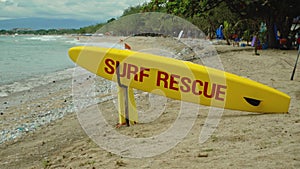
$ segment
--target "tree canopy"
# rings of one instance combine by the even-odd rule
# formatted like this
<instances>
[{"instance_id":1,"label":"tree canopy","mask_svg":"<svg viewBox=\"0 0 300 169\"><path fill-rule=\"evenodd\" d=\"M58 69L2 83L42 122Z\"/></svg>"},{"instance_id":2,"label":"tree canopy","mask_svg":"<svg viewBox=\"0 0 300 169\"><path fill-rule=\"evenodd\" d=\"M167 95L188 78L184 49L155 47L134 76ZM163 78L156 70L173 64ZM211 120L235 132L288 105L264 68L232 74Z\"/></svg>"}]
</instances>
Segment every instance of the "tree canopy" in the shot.
<instances>
[{"instance_id":1,"label":"tree canopy","mask_svg":"<svg viewBox=\"0 0 300 169\"><path fill-rule=\"evenodd\" d=\"M209 29L216 29L216 25L222 24L225 21L234 24L240 20L248 20L252 21L246 27L254 29L253 25L253 21L256 21L256 30L251 31L259 31L260 22L266 23L267 31L266 43L272 48L277 47L277 42L275 38L276 30L280 31L281 37L292 40L294 35L290 28L292 27L293 19L300 15L300 1L298 0L243 0L189 0L153 0L141 6L133 9L145 12L164 12L176 15L182 17L191 21L201 29L207 33ZM204 25L209 25L209 28Z\"/></svg>"},{"instance_id":2,"label":"tree canopy","mask_svg":"<svg viewBox=\"0 0 300 169\"><path fill-rule=\"evenodd\" d=\"M248 0L223 0L227 5L233 12L239 14L240 18L256 19L261 20L266 23L267 31L267 42L270 47L276 47L276 38L275 40L276 29L280 31L281 38L290 39L290 44L293 36L295 35L291 31L291 27L293 23L293 19L300 15L300 1L298 0L254 0L256 1Z\"/></svg>"},{"instance_id":3,"label":"tree canopy","mask_svg":"<svg viewBox=\"0 0 300 169\"><path fill-rule=\"evenodd\" d=\"M215 35L215 30L222 24L223 26L225 22L228 27L226 30L228 34L238 32L247 42L252 34L260 31L260 25L265 25L265 32L260 32L261 40L269 46L269 47L274 48L278 47L277 31L280 31L280 38L286 38L289 45L294 40L295 34L300 30L291 30L293 19L299 17L297 22L299 25L300 11L300 0L217 0L150 0L152 1L142 4L143 5L132 6L123 11L123 15L118 19L113 18L104 23L93 25L75 30L38 30L39 34L66 33L78 33L82 34L95 32L105 25L121 18L132 14L148 12L161 12L175 15L187 20L194 24L211 38ZM127 33L133 31L128 23L128 28ZM6 31L2 30L2 33L14 33L14 31ZM27 33L36 33L33 31L27 31ZM162 25L166 28L166 23Z\"/></svg>"}]
</instances>

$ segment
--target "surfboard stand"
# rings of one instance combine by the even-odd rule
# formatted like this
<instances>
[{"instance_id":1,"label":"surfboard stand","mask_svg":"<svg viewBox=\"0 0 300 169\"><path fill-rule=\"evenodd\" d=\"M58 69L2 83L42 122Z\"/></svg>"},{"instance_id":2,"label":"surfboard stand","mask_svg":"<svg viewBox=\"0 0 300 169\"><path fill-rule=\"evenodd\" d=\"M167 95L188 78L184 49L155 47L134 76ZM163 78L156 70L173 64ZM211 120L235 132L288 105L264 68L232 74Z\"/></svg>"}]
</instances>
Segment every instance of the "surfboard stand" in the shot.
<instances>
[{"instance_id":1,"label":"surfboard stand","mask_svg":"<svg viewBox=\"0 0 300 169\"><path fill-rule=\"evenodd\" d=\"M136 105L135 103L133 89L127 86L122 84L120 78L120 70L118 62L116 66L117 67L116 72L117 76L118 88L118 98L119 118L119 122L116 127L118 128L124 125L129 126L137 123L137 116ZM131 101L130 105L129 106L129 101ZM124 112L125 110L125 114Z\"/></svg>"},{"instance_id":2,"label":"surfboard stand","mask_svg":"<svg viewBox=\"0 0 300 169\"><path fill-rule=\"evenodd\" d=\"M298 47L298 53L297 58L295 62L294 68L292 73L290 81L291 80L295 79L294 78L294 75L296 70L297 64L299 58L300 52L300 44Z\"/></svg>"}]
</instances>

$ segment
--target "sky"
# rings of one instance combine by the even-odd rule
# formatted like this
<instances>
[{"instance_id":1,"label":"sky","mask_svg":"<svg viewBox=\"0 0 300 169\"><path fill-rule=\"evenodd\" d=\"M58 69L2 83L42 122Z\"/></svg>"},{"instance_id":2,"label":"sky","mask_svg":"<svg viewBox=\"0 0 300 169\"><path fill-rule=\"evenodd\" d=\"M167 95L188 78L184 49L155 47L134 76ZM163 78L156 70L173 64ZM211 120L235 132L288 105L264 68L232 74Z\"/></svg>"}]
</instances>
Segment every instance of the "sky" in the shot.
<instances>
[{"instance_id":1,"label":"sky","mask_svg":"<svg viewBox=\"0 0 300 169\"><path fill-rule=\"evenodd\" d=\"M14 19L27 18L40 18L63 19L71 19L93 21L102 22L106 22L107 20L121 16L124 10L131 6L141 5L146 2L148 2L151 0L0 0L0 20Z\"/></svg>"}]
</instances>

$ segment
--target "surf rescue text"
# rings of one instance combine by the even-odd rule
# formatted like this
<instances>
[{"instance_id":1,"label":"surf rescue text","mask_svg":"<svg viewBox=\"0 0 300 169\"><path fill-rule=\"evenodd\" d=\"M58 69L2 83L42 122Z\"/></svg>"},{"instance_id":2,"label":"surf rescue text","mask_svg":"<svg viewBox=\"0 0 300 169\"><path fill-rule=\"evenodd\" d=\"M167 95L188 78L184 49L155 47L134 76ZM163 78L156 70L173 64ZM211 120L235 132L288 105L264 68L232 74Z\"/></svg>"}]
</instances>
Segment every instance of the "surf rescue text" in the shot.
<instances>
[{"instance_id":1,"label":"surf rescue text","mask_svg":"<svg viewBox=\"0 0 300 169\"><path fill-rule=\"evenodd\" d=\"M221 101L225 101L227 86L222 84L213 83L199 79L194 79L190 77L182 75L169 73L162 70L160 70L138 66L130 63L122 62L122 65L120 69L120 77L124 78L131 79L138 82L144 82L145 78L149 78L151 69L157 71L155 79L155 86L158 88L162 87L163 88L176 91L181 92L191 93L197 96L203 95L204 97ZM120 61L116 61L110 58L106 58L105 61L104 72L111 75L115 74L117 65L120 65Z\"/></svg>"}]
</instances>

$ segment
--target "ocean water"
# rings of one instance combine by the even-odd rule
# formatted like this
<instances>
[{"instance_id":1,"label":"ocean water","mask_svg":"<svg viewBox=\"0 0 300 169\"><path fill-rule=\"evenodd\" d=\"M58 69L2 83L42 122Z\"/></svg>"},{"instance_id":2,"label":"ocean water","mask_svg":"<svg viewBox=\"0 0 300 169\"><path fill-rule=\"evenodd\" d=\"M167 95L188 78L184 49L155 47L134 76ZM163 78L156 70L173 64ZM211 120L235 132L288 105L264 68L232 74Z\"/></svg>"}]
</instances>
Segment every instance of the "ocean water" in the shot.
<instances>
[{"instance_id":1,"label":"ocean water","mask_svg":"<svg viewBox=\"0 0 300 169\"><path fill-rule=\"evenodd\" d=\"M62 36L0 36L0 85L12 83L16 81L20 81L26 79L61 70L68 68L75 66L68 57L67 53L69 48L77 44L75 39Z\"/></svg>"},{"instance_id":2,"label":"ocean water","mask_svg":"<svg viewBox=\"0 0 300 169\"><path fill-rule=\"evenodd\" d=\"M68 54L68 49L74 46L83 45L87 45L109 47L119 47L114 44L101 42L102 43L88 42L83 43L79 41L74 37L60 36L24 36L21 35L17 36L0 36L0 86L9 84L27 79L41 76L50 73L62 70L69 68L74 67L74 63L69 59Z\"/></svg>"}]
</instances>

